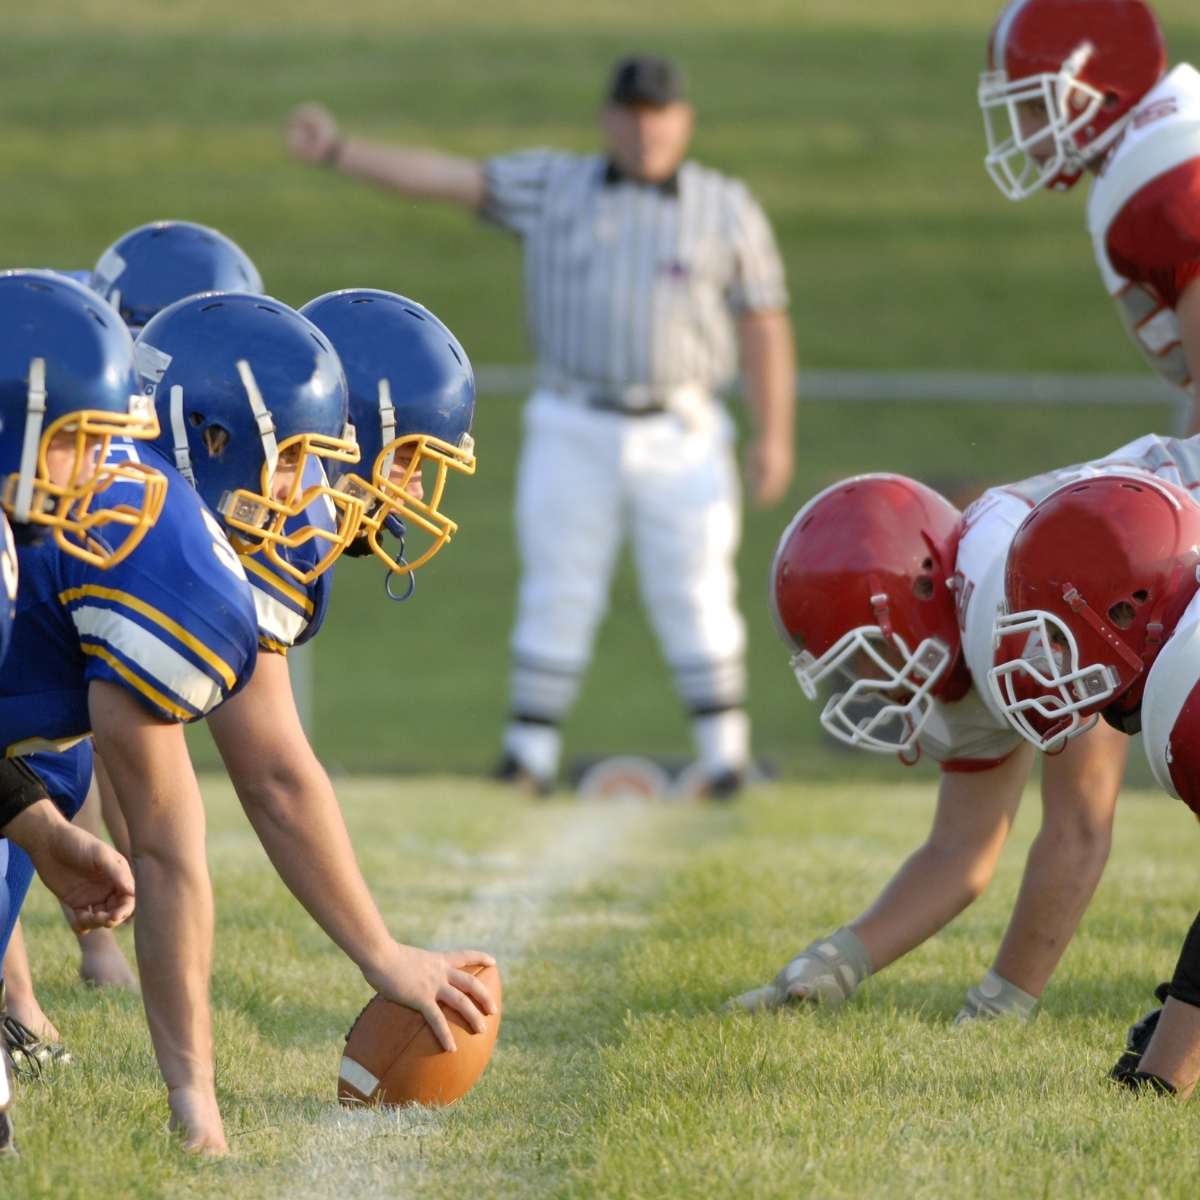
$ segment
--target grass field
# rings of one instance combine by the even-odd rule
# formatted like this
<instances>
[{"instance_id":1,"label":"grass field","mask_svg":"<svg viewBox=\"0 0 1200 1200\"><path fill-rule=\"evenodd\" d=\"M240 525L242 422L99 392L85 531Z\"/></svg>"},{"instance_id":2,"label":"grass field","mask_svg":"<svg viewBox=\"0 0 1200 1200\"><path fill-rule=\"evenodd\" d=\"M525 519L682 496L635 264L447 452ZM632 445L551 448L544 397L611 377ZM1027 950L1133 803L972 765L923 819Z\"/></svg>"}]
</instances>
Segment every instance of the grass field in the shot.
<instances>
[{"instance_id":1,"label":"grass field","mask_svg":"<svg viewBox=\"0 0 1200 1200\"><path fill-rule=\"evenodd\" d=\"M482 155L540 142L586 150L594 145L593 111L611 57L635 45L673 51L688 65L700 114L695 156L749 180L772 214L788 264L801 362L824 367L1141 371L1098 284L1082 222L1082 193L1008 205L985 178L974 86L995 3L749 0L732 8L708 0L568 5L363 0L238 3L228 0L50 0L6 14L0 61L4 195L0 263L85 266L124 228L169 215L211 222L244 242L274 293L296 304L337 285L385 285L422 299L448 320L478 363L524 360L516 244L454 213L405 203L286 161L278 135L288 107L307 96L327 101L352 129ZM505 708L505 663L515 572L508 510L518 433L518 397L486 396L479 410L480 473L451 496L463 528L459 541L425 572L417 600L402 610L383 602L378 570L347 563L316 658L316 745L327 762L351 770L480 770L492 759ZM794 688L762 600L768 554L792 507L835 476L862 469L902 469L961 491L1101 453L1169 418L1155 411L816 404L800 413L797 484L780 511L748 514L741 570L751 637L751 708L760 748L795 773L817 747L811 714L797 715ZM687 736L625 570L568 738L568 751L685 751ZM1175 58L1200 56L1200 18L1189 0L1159 4Z\"/></svg>"},{"instance_id":2,"label":"grass field","mask_svg":"<svg viewBox=\"0 0 1200 1200\"><path fill-rule=\"evenodd\" d=\"M398 935L424 944L481 943L498 954L506 980L502 1040L485 1079L459 1107L442 1113L342 1114L332 1101L341 1038L369 992L281 889L225 785L209 780L210 850L219 908L215 985L219 1085L233 1157L217 1164L188 1161L164 1134L165 1105L137 1000L101 997L74 984L71 939L39 888L26 921L45 1003L79 1060L56 1081L20 1090L21 1161L0 1168L0 1194L24 1200L119 1198L536 1197L977 1197L981 1200L1037 1196L1194 1197L1194 1110L1114 1093L1100 1078L1173 957L1191 915L1197 830L1182 806L1137 792L1122 799L1112 862L1094 904L1032 1024L951 1031L948 1022L996 948L1037 812L1031 796L990 892L944 934L872 981L841 1013L724 1017L715 1011L727 996L769 977L800 945L857 913L925 830L933 800L928 788L833 784L765 788L736 808L531 805L489 786L428 778L346 782L340 792L374 892Z\"/></svg>"}]
</instances>

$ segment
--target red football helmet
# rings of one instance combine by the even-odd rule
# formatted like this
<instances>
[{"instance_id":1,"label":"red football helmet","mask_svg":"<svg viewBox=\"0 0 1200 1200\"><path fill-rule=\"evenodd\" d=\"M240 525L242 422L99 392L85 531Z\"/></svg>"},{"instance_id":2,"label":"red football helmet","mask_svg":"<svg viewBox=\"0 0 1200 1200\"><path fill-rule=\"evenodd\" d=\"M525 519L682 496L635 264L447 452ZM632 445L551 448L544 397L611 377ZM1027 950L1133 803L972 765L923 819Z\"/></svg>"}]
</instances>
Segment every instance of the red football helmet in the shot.
<instances>
[{"instance_id":1,"label":"red football helmet","mask_svg":"<svg viewBox=\"0 0 1200 1200\"><path fill-rule=\"evenodd\" d=\"M845 743L882 752L911 753L936 699L959 699L970 685L961 667L961 644L951 587L962 514L943 497L915 480L890 473L851 477L819 493L796 514L778 544L771 571L771 605L780 636L793 652L791 666L807 699L816 700L820 683L833 674L849 684L826 703L820 720L828 732Z\"/></svg>"},{"instance_id":2,"label":"red football helmet","mask_svg":"<svg viewBox=\"0 0 1200 1200\"><path fill-rule=\"evenodd\" d=\"M984 165L999 188L1010 200L1024 199L1044 186L1062 190L1073 186L1089 163L1109 148L1123 130L1130 111L1164 74L1166 59L1162 35L1155 16L1143 0L1010 0L993 28L988 47L989 69L981 75L977 98L983 112L988 149Z\"/></svg>"},{"instance_id":3,"label":"red football helmet","mask_svg":"<svg viewBox=\"0 0 1200 1200\"><path fill-rule=\"evenodd\" d=\"M1043 751L1059 749L1067 740L1089 728L1103 709L1117 723L1133 732L1148 670L1197 589L1197 565L1200 561L1200 508L1185 489L1150 476L1106 475L1066 484L1037 505L1023 521L1009 548L1005 578L1006 612L996 619L997 664L988 674L993 697L1022 736Z\"/></svg>"}]
</instances>

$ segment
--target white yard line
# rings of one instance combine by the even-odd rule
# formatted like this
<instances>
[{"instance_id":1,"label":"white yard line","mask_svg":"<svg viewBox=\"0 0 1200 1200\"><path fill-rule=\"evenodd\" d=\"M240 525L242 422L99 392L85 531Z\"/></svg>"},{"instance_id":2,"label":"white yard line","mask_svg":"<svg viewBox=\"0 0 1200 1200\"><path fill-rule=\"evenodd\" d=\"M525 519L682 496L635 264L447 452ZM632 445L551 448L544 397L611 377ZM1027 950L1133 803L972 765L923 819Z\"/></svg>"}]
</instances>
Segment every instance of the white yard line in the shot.
<instances>
[{"instance_id":1,"label":"white yard line","mask_svg":"<svg viewBox=\"0 0 1200 1200\"><path fill-rule=\"evenodd\" d=\"M592 881L621 863L623 847L635 845L660 809L651 805L615 802L596 802L532 811L526 838L506 846L492 858L492 878L475 889L467 900L449 909L430 940L435 947L472 946L495 953L506 978L552 921L550 911L558 897ZM426 1168L421 1151L424 1139L441 1135L442 1115L427 1110L351 1111L333 1106L314 1125L308 1151L295 1164L279 1194L302 1200L327 1200L331 1194L342 1200L370 1200L418 1195ZM390 1153L375 1155L369 1147L386 1139ZM613 924L624 924L624 914L616 914Z\"/></svg>"}]
</instances>

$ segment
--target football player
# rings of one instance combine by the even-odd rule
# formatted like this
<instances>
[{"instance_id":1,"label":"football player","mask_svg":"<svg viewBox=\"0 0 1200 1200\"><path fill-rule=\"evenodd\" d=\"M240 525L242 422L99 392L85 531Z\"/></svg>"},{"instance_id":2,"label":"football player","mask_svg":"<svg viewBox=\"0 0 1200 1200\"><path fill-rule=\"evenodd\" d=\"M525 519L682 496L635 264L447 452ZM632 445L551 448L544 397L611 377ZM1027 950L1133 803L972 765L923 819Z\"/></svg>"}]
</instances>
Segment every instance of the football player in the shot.
<instances>
[{"instance_id":1,"label":"football player","mask_svg":"<svg viewBox=\"0 0 1200 1200\"><path fill-rule=\"evenodd\" d=\"M836 686L820 717L828 733L850 745L899 755L906 762L925 752L943 768L938 803L929 839L906 862L869 909L847 925L814 941L781 970L773 983L738 997L737 1004L753 1009L800 1001L838 1005L867 978L936 933L980 894L990 880L1029 774L1032 759L987 689L993 662L993 618L1003 597L1005 558L1012 536L1034 503L1067 480L1126 470L1181 476L1200 464L1200 444L1150 436L1124 446L1104 459L989 491L962 513L922 484L896 476L858 476L826 490L800 510L780 541L771 575L774 610L781 637L792 649L795 674L808 699L816 700L822 683ZM957 1018L1031 1014L1095 889L1107 859L1114 808L1127 753L1126 739L1106 724L1099 726L1043 761L1043 827L1031 848L1017 905L994 965L969 993Z\"/></svg>"},{"instance_id":2,"label":"football player","mask_svg":"<svg viewBox=\"0 0 1200 1200\"><path fill-rule=\"evenodd\" d=\"M140 546L164 506L166 480L135 462L107 460L114 438L148 438L157 432L153 410L133 388L132 343L128 334L89 290L53 272L24 271L0 274L0 504L12 521L20 551L16 551L6 523L0 560L7 602L3 608L18 630L0 671L0 691L19 681L36 688L54 657L37 630L31 635L9 609L17 593L18 557L63 557L85 572L119 571ZM0 955L34 867L64 903L76 930L116 924L133 910L133 880L125 859L68 821L78 804L80 777L90 774L90 749L84 741L71 753L23 753L35 745L4 738L5 757L0 762L0 859L6 886L0 888ZM12 1145L6 1077L0 1090L0 1146ZM21 592L22 605L38 590L36 571ZM6 1043L17 1023L4 1020Z\"/></svg>"},{"instance_id":3,"label":"football player","mask_svg":"<svg viewBox=\"0 0 1200 1200\"><path fill-rule=\"evenodd\" d=\"M1025 739L1045 748L1085 735L1099 715L1131 733L1141 729L1146 755L1157 783L1200 815L1200 587L1200 508L1193 499L1200 484L1200 452L1184 442L1191 453L1151 475L1133 474L1094 478L1056 490L1030 513L1015 535L1007 558L1005 610L995 624L1002 653L990 676L995 700ZM1200 1075L1200 916L1186 937L1172 980L1157 991L1162 1005L1130 1028L1126 1051L1110 1075L1130 1087L1188 1096Z\"/></svg>"},{"instance_id":4,"label":"football player","mask_svg":"<svg viewBox=\"0 0 1200 1200\"><path fill-rule=\"evenodd\" d=\"M1071 188L1086 171L1095 176L1088 202L1088 226L1104 286L1116 302L1122 321L1155 370L1182 391L1188 406L1188 433L1200 432L1200 207L1194 199L1200 183L1200 73L1183 63L1167 72L1163 38L1154 14L1142 0L1010 0L995 25L988 46L988 70L981 75L978 94L987 133L986 167L1002 193L1018 201L1044 188L1060 191Z\"/></svg>"},{"instance_id":5,"label":"football player","mask_svg":"<svg viewBox=\"0 0 1200 1200\"><path fill-rule=\"evenodd\" d=\"M476 468L471 431L475 407L475 378L466 352L450 330L434 314L416 302L393 293L371 289L345 289L316 298L300 310L328 336L345 367L350 396L350 411L362 456L359 464L334 464L339 487L364 500L364 515L360 532L347 553L374 553L393 574L409 575L431 559L455 534L458 525L440 509L450 471L471 476ZM424 496L424 470L431 472L430 495ZM391 547L385 535L398 539L399 547Z\"/></svg>"},{"instance_id":6,"label":"football player","mask_svg":"<svg viewBox=\"0 0 1200 1200\"><path fill-rule=\"evenodd\" d=\"M159 443L216 513L242 556L256 606L260 654L246 688L209 716L209 727L246 812L283 881L380 994L422 1012L441 1044L452 1051L455 1042L439 1002L454 1009L477 1031L495 1004L485 987L463 968L494 960L479 951L428 952L400 944L389 934L361 876L332 785L308 743L296 710L285 656L288 649L316 636L327 608L331 576L327 570L360 530L362 499L328 484L325 463L343 468L359 459L348 423L348 395L341 363L325 335L306 318L270 298L236 293L187 298L160 313L143 330L136 349L143 390L154 396L163 432ZM220 1139L220 1124L214 1101L201 1124L206 1139ZM207 1038L190 1052L183 1037L174 1053L211 1055Z\"/></svg>"},{"instance_id":7,"label":"football player","mask_svg":"<svg viewBox=\"0 0 1200 1200\"><path fill-rule=\"evenodd\" d=\"M113 306L134 336L150 318L173 302L199 292L238 290L262 292L262 283L256 267L240 247L219 231L187 221L159 221L127 231L102 253L94 270L55 272L86 284ZM64 1061L69 1057L61 1046L58 1033L37 1001L20 927L14 928L2 966L7 985L9 1020L4 1027L6 1044L24 1060ZM135 977L114 937L103 929L80 939L82 979L93 984L138 988ZM104 780L102 761L95 759L96 800L86 801L74 821L98 836L101 807L116 846L127 850L127 840L118 808ZM28 875L28 863L21 866Z\"/></svg>"}]
</instances>

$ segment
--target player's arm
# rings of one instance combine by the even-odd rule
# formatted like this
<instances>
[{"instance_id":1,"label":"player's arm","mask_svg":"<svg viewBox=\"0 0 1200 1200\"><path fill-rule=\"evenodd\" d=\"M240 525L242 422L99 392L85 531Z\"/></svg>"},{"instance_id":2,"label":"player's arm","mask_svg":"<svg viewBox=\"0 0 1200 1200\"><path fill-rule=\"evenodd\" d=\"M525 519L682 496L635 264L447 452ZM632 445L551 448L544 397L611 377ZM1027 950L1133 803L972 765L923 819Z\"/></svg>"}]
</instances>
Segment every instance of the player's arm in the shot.
<instances>
[{"instance_id":1,"label":"player's arm","mask_svg":"<svg viewBox=\"0 0 1200 1200\"><path fill-rule=\"evenodd\" d=\"M1027 778L1032 750L1024 745L991 768L969 772L947 771L942 773L933 825L925 842L907 859L867 910L829 937L817 939L785 966L772 984L745 994L734 1003L752 1010L774 1007L790 1001L807 1000L836 1005L848 999L867 975L876 973L937 933L982 893L993 875L995 865L1008 834Z\"/></svg>"},{"instance_id":2,"label":"player's arm","mask_svg":"<svg viewBox=\"0 0 1200 1200\"><path fill-rule=\"evenodd\" d=\"M309 163L329 166L341 173L373 183L413 198L438 200L457 204L474 211L483 208L486 192L484 169L480 161L427 149L389 145L342 134L332 113L319 104L307 103L294 109L288 119L286 137L288 148L294 157Z\"/></svg>"},{"instance_id":3,"label":"player's arm","mask_svg":"<svg viewBox=\"0 0 1200 1200\"><path fill-rule=\"evenodd\" d=\"M971 989L960 1019L1004 1015L1010 1011L1026 1016L1045 987L1078 926L1098 884L1108 858L1116 802L1128 752L1129 737L1101 722L1084 736L1068 742L1063 751L1043 761L1043 814L1041 828L1029 851L1017 902L993 967L981 985Z\"/></svg>"},{"instance_id":4,"label":"player's arm","mask_svg":"<svg viewBox=\"0 0 1200 1200\"><path fill-rule=\"evenodd\" d=\"M96 679L89 686L88 696L93 732L128 827L137 889L144 908L135 926L135 941L147 1020L159 1065L167 1086L174 1123L184 1129L187 1148L206 1153L223 1153L226 1146L215 1094L213 1048L209 994L213 936L213 902L205 852L205 820L200 792L186 747L182 727L151 715L127 689Z\"/></svg>"},{"instance_id":5,"label":"player's arm","mask_svg":"<svg viewBox=\"0 0 1200 1200\"><path fill-rule=\"evenodd\" d=\"M279 654L260 654L252 679L244 689L209 716L210 729L249 819L283 881L332 940L354 961L370 984L385 997L422 1012L444 1047L454 1049L453 1037L438 1002L456 1009L476 1032L483 1029L483 1014L495 1011L494 1001L483 984L462 968L494 960L478 951L434 953L398 944L389 933L363 879L331 783L309 745L296 710L285 658Z\"/></svg>"},{"instance_id":6,"label":"player's arm","mask_svg":"<svg viewBox=\"0 0 1200 1200\"><path fill-rule=\"evenodd\" d=\"M25 849L42 881L63 904L73 929L79 932L118 925L132 915L134 904L134 881L128 864L121 855L95 837L67 821L46 794L39 778L18 759L0 759L0 835Z\"/></svg>"},{"instance_id":7,"label":"player's arm","mask_svg":"<svg viewBox=\"0 0 1200 1200\"><path fill-rule=\"evenodd\" d=\"M761 310L742 312L737 323L740 358L746 400L754 419L754 437L747 451L746 469L753 502L760 507L770 507L782 499L791 481L794 465L795 359L791 323L785 310Z\"/></svg>"},{"instance_id":8,"label":"player's arm","mask_svg":"<svg viewBox=\"0 0 1200 1200\"><path fill-rule=\"evenodd\" d=\"M1181 341L1190 371L1191 379L1192 405L1186 434L1190 437L1200 433L1200 277L1193 280L1181 293L1176 306L1176 315L1180 329Z\"/></svg>"}]
</instances>

